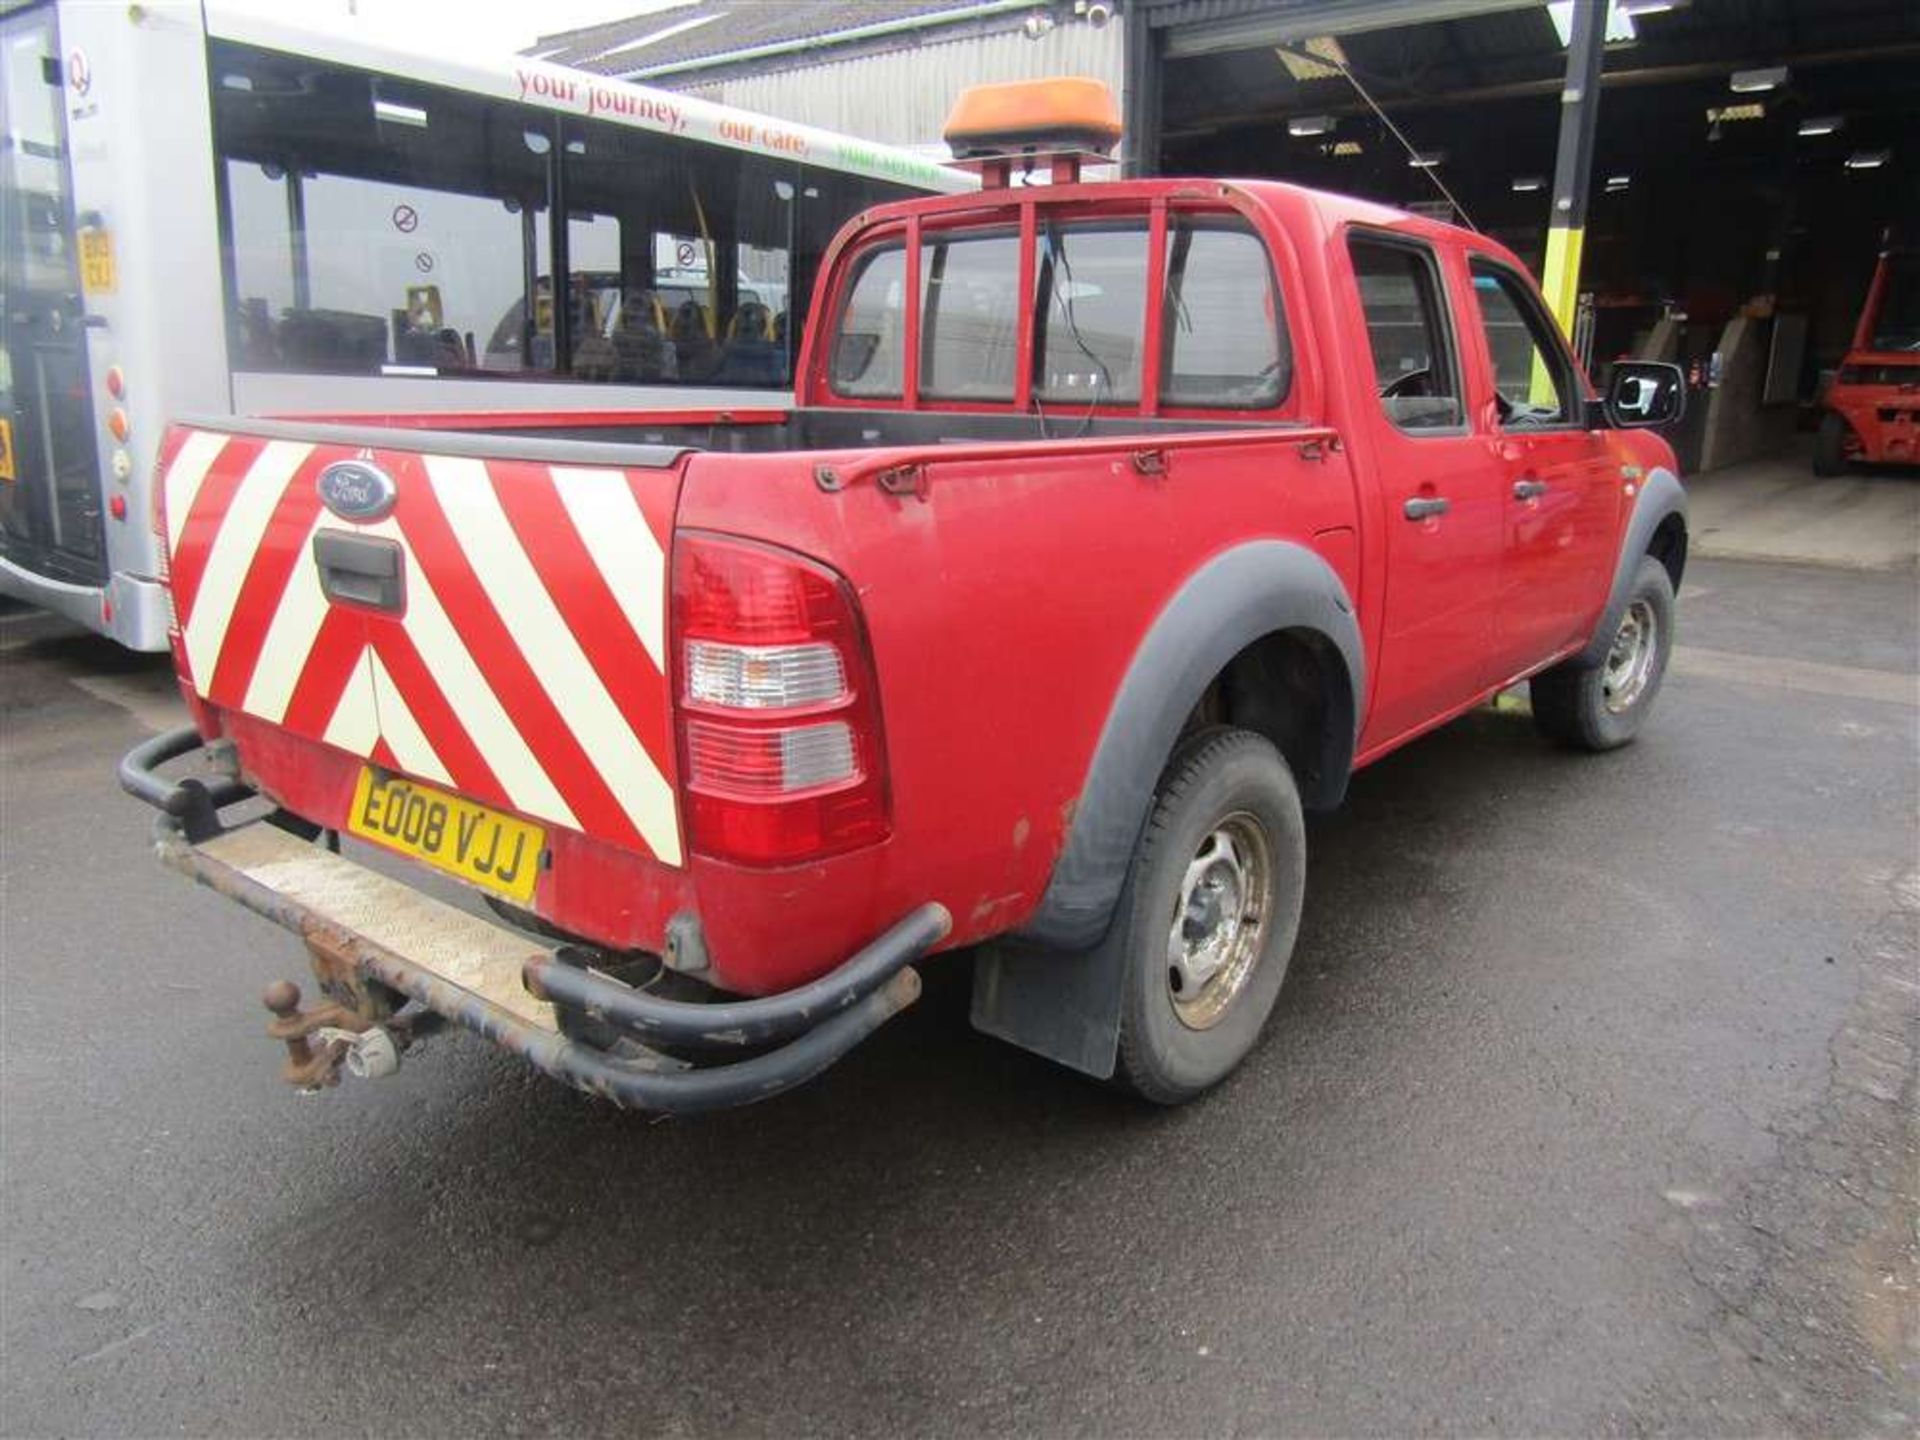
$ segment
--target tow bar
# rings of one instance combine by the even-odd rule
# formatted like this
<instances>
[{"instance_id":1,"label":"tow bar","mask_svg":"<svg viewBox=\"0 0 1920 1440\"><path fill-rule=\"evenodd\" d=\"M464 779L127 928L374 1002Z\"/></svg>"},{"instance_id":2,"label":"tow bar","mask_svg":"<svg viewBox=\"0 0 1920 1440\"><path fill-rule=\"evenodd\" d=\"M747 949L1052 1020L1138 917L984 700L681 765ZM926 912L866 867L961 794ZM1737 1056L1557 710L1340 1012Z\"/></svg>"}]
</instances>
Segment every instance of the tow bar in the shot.
<instances>
[{"instance_id":1,"label":"tow bar","mask_svg":"<svg viewBox=\"0 0 1920 1440\"><path fill-rule=\"evenodd\" d=\"M341 1073L370 1078L393 1073L410 1044L450 1022L491 1039L555 1078L623 1106L665 1113L690 1113L746 1104L783 1092L819 1074L919 997L921 980L911 965L947 937L952 921L944 906L930 902L914 908L834 970L807 985L769 997L698 1003L665 999L590 968L594 954L534 939L452 906L316 843L318 828L282 810L228 827L219 812L260 796L239 781L170 780L157 767L201 748L200 736L189 727L144 742L120 762L122 787L157 809L154 846L161 861L296 934L305 942L324 999L303 1010L298 986L284 981L267 990L268 1032L287 1047L284 1079L307 1093L337 1085ZM610 1025L615 1039L604 1047L562 1031L555 1003Z\"/></svg>"}]
</instances>

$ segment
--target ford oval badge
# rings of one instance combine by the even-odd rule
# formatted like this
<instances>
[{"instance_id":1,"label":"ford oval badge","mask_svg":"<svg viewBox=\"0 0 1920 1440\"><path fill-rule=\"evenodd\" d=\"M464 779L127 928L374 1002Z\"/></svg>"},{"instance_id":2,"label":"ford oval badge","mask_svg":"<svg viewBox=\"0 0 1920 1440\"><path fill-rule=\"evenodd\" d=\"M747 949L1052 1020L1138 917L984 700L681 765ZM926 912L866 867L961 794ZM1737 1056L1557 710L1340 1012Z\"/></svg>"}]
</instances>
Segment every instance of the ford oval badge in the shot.
<instances>
[{"instance_id":1,"label":"ford oval badge","mask_svg":"<svg viewBox=\"0 0 1920 1440\"><path fill-rule=\"evenodd\" d=\"M377 466L363 461L349 460L328 465L319 475L317 485L319 496L329 511L346 520L358 523L373 522L385 517L393 508L397 498L397 488L392 478Z\"/></svg>"}]
</instances>

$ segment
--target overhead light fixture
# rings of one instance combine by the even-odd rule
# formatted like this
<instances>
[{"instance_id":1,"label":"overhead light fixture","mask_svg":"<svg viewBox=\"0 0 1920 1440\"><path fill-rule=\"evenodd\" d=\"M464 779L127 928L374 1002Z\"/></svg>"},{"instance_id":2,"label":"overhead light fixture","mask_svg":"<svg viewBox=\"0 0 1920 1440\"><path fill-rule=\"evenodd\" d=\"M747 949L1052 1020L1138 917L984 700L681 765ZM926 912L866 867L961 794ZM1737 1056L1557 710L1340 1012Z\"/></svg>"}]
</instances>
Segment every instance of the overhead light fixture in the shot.
<instances>
[{"instance_id":1,"label":"overhead light fixture","mask_svg":"<svg viewBox=\"0 0 1920 1440\"><path fill-rule=\"evenodd\" d=\"M1022 33L1030 40L1038 40L1053 30L1056 23L1051 13L1045 10L1036 10L1025 17L1022 23Z\"/></svg>"},{"instance_id":2,"label":"overhead light fixture","mask_svg":"<svg viewBox=\"0 0 1920 1440\"><path fill-rule=\"evenodd\" d=\"M1775 66L1734 72L1730 78L1730 88L1737 93L1759 93L1777 88L1787 81L1790 72L1786 66Z\"/></svg>"},{"instance_id":3,"label":"overhead light fixture","mask_svg":"<svg viewBox=\"0 0 1920 1440\"><path fill-rule=\"evenodd\" d=\"M1818 137L1834 134L1843 128L1845 122L1842 116L1811 117L1801 121L1797 128L1797 135L1802 138Z\"/></svg>"},{"instance_id":4,"label":"overhead light fixture","mask_svg":"<svg viewBox=\"0 0 1920 1440\"><path fill-rule=\"evenodd\" d=\"M1287 126L1289 135L1298 138L1324 135L1330 133L1335 127L1336 123L1333 117L1325 115L1296 116L1288 120Z\"/></svg>"},{"instance_id":5,"label":"overhead light fixture","mask_svg":"<svg viewBox=\"0 0 1920 1440\"><path fill-rule=\"evenodd\" d=\"M1544 176L1520 176L1513 179L1511 183L1511 190L1515 193L1535 193L1545 188Z\"/></svg>"},{"instance_id":6,"label":"overhead light fixture","mask_svg":"<svg viewBox=\"0 0 1920 1440\"><path fill-rule=\"evenodd\" d=\"M1356 140L1343 140L1335 143L1331 153L1336 156L1355 156L1363 153L1362 145Z\"/></svg>"},{"instance_id":7,"label":"overhead light fixture","mask_svg":"<svg viewBox=\"0 0 1920 1440\"><path fill-rule=\"evenodd\" d=\"M1767 111L1763 102L1751 101L1716 107L1708 107L1705 112L1707 121L1713 124L1762 120Z\"/></svg>"},{"instance_id":8,"label":"overhead light fixture","mask_svg":"<svg viewBox=\"0 0 1920 1440\"><path fill-rule=\"evenodd\" d=\"M1623 11L1630 16L1636 17L1669 12L1679 7L1685 0L1617 0Z\"/></svg>"},{"instance_id":9,"label":"overhead light fixture","mask_svg":"<svg viewBox=\"0 0 1920 1440\"><path fill-rule=\"evenodd\" d=\"M1879 168L1887 163L1890 158L1891 151L1884 149L1870 151L1864 150L1856 151L1845 160L1845 167L1852 170L1866 170Z\"/></svg>"},{"instance_id":10,"label":"overhead light fixture","mask_svg":"<svg viewBox=\"0 0 1920 1440\"><path fill-rule=\"evenodd\" d=\"M1445 160L1445 152L1441 150L1430 150L1426 151L1415 151L1410 155L1408 163L1411 168L1430 169L1437 167Z\"/></svg>"},{"instance_id":11,"label":"overhead light fixture","mask_svg":"<svg viewBox=\"0 0 1920 1440\"><path fill-rule=\"evenodd\" d=\"M1607 177L1604 187L1609 191L1614 192L1623 191L1630 187L1631 175L1621 174Z\"/></svg>"},{"instance_id":12,"label":"overhead light fixture","mask_svg":"<svg viewBox=\"0 0 1920 1440\"><path fill-rule=\"evenodd\" d=\"M1300 45L1280 47L1278 53L1284 67L1292 79L1299 82L1338 78L1347 64L1345 53L1337 39L1330 36L1312 37Z\"/></svg>"},{"instance_id":13,"label":"overhead light fixture","mask_svg":"<svg viewBox=\"0 0 1920 1440\"><path fill-rule=\"evenodd\" d=\"M428 125L428 113L425 108L376 98L372 103L373 113L378 120L424 128Z\"/></svg>"},{"instance_id":14,"label":"overhead light fixture","mask_svg":"<svg viewBox=\"0 0 1920 1440\"><path fill-rule=\"evenodd\" d=\"M1621 44L1637 40L1637 34L1631 14L1621 0L1610 0L1603 41L1608 44ZM1562 49L1570 46L1574 22L1575 0L1549 0L1545 7Z\"/></svg>"}]
</instances>

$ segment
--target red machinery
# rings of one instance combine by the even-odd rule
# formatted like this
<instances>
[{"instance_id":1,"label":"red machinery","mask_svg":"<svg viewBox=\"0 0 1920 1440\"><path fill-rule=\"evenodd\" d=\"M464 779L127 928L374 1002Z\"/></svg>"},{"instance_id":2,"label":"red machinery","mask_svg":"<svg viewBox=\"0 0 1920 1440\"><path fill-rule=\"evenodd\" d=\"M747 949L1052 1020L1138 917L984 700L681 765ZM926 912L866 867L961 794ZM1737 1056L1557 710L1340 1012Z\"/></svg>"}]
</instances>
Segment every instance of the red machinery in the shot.
<instances>
[{"instance_id":1,"label":"red machinery","mask_svg":"<svg viewBox=\"0 0 1920 1440\"><path fill-rule=\"evenodd\" d=\"M1824 476L1839 475L1853 460L1876 464L1920 462L1920 250L1889 249L1881 254L1848 354L1824 398L1825 409L1813 457L1814 473Z\"/></svg>"}]
</instances>

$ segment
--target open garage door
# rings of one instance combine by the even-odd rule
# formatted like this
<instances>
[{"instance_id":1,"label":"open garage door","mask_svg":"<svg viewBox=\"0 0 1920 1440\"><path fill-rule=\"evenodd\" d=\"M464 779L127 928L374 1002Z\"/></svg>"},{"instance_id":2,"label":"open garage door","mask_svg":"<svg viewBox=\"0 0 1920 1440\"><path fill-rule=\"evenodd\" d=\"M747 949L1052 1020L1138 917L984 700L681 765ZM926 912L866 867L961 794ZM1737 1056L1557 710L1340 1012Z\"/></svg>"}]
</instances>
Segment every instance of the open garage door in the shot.
<instances>
[{"instance_id":1,"label":"open garage door","mask_svg":"<svg viewBox=\"0 0 1920 1440\"><path fill-rule=\"evenodd\" d=\"M1842 363L1886 237L1920 241L1920 7L1908 0L1616 0L1608 23L1575 339L1595 370L1625 353L1669 359L1688 367L1698 389L1686 459L1720 465L1814 428L1823 390ZM1372 198L1475 225L1542 268L1573 6L1477 0L1421 5L1392 0L1250 6L1234 0L1179 0L1150 10L1156 89L1136 111L1158 120L1143 167L1165 173L1264 175ZM1394 135L1343 72L1357 78L1405 138Z\"/></svg>"}]
</instances>

